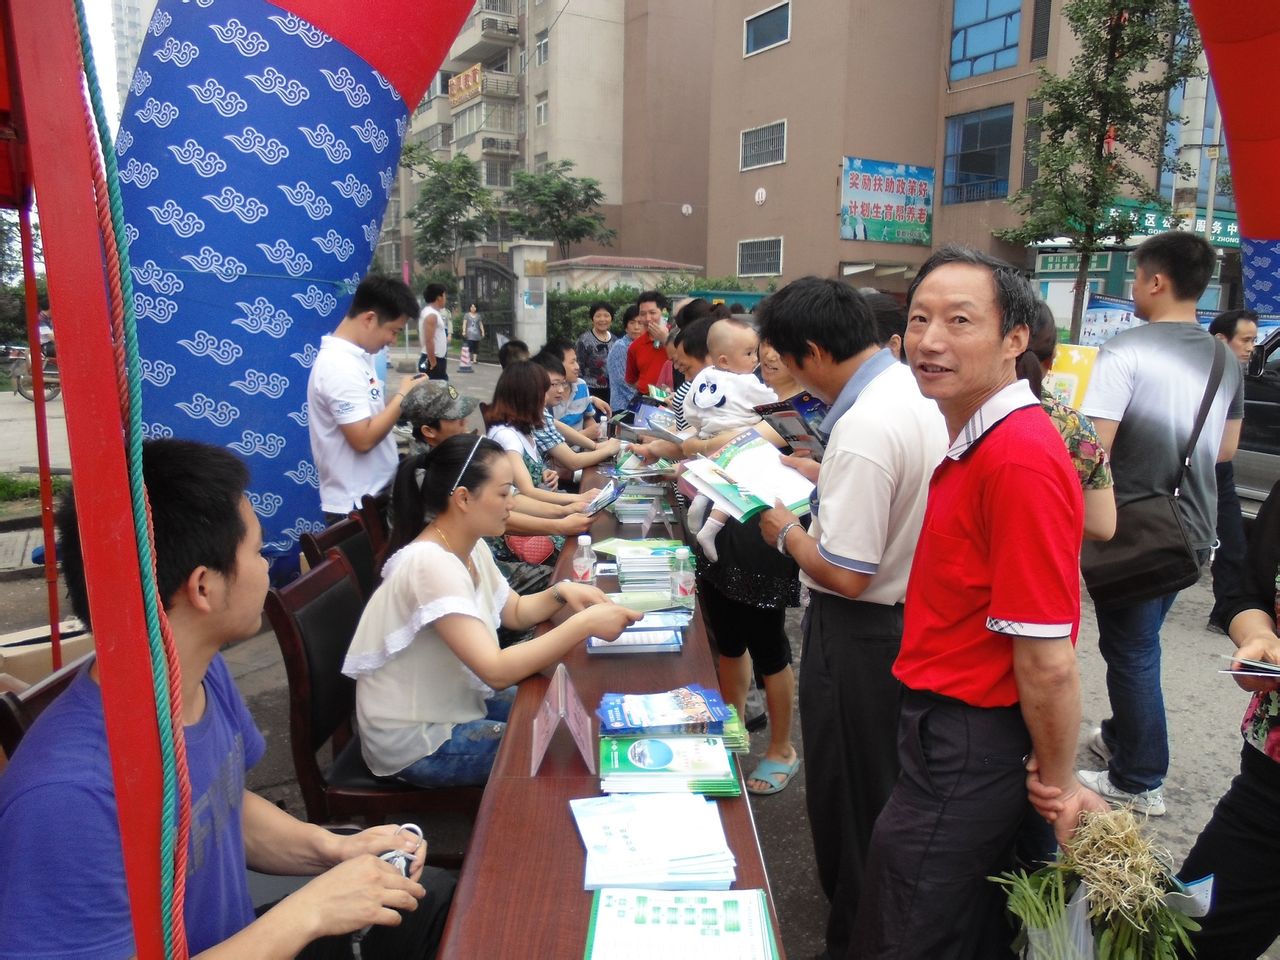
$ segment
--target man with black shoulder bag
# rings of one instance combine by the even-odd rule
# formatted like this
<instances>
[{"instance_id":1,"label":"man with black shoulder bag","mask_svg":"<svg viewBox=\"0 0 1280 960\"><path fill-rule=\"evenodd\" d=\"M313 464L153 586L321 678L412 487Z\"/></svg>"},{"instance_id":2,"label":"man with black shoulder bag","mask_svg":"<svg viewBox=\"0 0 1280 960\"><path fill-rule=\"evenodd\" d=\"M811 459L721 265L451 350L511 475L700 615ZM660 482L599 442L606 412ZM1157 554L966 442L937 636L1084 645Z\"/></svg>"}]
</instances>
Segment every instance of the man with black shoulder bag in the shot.
<instances>
[{"instance_id":1,"label":"man with black shoulder bag","mask_svg":"<svg viewBox=\"0 0 1280 960\"><path fill-rule=\"evenodd\" d=\"M1093 419L1102 443L1110 451L1118 511L1117 534L1111 541L1086 543L1081 568L1094 601L1112 714L1091 737L1089 749L1108 764L1104 771L1078 771L1079 780L1100 794L1156 817L1166 813L1162 787L1170 758L1160 675L1160 630L1178 592L1197 581L1216 544L1216 464L1234 457L1243 413L1243 385L1238 364L1228 362L1225 349L1197 323L1196 304L1212 277L1217 257L1212 246L1196 234L1172 231L1146 239L1135 251L1134 313L1147 324L1120 333L1100 349L1081 411Z\"/></svg>"}]
</instances>

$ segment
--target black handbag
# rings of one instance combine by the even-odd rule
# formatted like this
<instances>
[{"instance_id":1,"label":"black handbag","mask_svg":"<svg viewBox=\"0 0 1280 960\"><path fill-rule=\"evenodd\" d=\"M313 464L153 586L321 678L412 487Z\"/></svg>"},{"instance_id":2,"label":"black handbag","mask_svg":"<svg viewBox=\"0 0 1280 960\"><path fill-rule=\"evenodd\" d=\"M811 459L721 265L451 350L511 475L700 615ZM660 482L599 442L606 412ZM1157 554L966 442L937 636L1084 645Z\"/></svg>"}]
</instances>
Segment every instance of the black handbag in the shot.
<instances>
[{"instance_id":1,"label":"black handbag","mask_svg":"<svg viewBox=\"0 0 1280 960\"><path fill-rule=\"evenodd\" d=\"M1190 540L1179 505L1181 485L1225 369L1225 346L1214 340L1215 351L1209 378L1182 462L1170 494L1159 493L1118 506L1115 536L1110 541L1085 541L1081 555L1081 568L1087 589L1096 606L1117 606L1143 602L1176 592L1198 582L1201 571L1198 555Z\"/></svg>"}]
</instances>

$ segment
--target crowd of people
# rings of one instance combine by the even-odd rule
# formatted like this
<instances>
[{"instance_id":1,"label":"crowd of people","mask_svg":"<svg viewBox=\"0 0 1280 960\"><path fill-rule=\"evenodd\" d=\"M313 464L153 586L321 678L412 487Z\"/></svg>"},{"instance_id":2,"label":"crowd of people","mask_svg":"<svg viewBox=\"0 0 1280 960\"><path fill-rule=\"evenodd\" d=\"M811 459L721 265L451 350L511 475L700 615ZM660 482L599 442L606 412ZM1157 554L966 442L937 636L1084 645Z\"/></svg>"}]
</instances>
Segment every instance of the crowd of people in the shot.
<instances>
[{"instance_id":1,"label":"crowd of people","mask_svg":"<svg viewBox=\"0 0 1280 960\"><path fill-rule=\"evenodd\" d=\"M372 773L427 787L486 783L518 681L554 664L589 635L612 639L639 616L590 585L553 581L551 570L568 539L591 528L579 472L619 453L608 423L647 395L664 397L686 439L636 441L628 449L645 461L710 454L748 429L783 448L784 461L816 485L805 518L780 504L741 523L697 497L681 504L696 560L699 603L717 651L721 693L743 713L753 675L764 694L768 744L745 784L754 795L786 790L802 761L792 739L797 691L815 872L829 904L825 958L993 958L1008 955L1013 935L993 874L1046 861L1071 840L1081 814L1123 802L1152 817L1165 814L1169 749L1160 679L1160 631L1177 591L1095 605L1112 715L1086 741L1107 768L1076 770L1082 712L1075 645L1081 617L1081 550L1119 550L1129 506L1171 492L1198 563L1215 562L1213 623L1236 643L1240 657L1280 664L1276 627L1280 502L1269 498L1247 549L1229 472L1243 413L1241 361L1257 337L1256 317L1233 311L1204 332L1194 309L1214 270L1214 249L1190 232L1152 236L1135 250L1134 310L1146 322L1103 345L1079 410L1044 389L1058 339L1052 315L1016 268L963 246L939 249L917 272L904 301L813 276L788 283L753 312L646 291L624 309L596 302L576 342L504 343L493 397L481 404L448 382L446 291L429 284L423 309L399 280L366 278L336 329L322 340L308 388L312 443L325 519L341 520L369 494L389 498L389 551L342 668L354 681L363 756ZM255 633L267 579L244 467L231 453L173 439L145 445L146 479L156 511L157 575L180 655L196 821L187 903L192 953L234 956L351 955L345 935L373 923L365 956L431 956L449 906L453 878L423 866L424 847L389 824L346 837L295 820L243 788L264 744L217 650ZM95 665L37 722L0 783L0 930L27 930L21 919L41 915L40 949L58 956L129 956L132 940ZM1240 673L1236 681L1249 693L1241 768L1180 871L1186 881L1216 875L1215 902L1194 939L1200 958L1256 958L1280 932L1280 889L1270 878L1280 842L1280 683ZM754 408L806 392L825 404L821 460L789 448ZM416 320L422 349L419 371L385 400L372 356ZM255 917L244 868L320 876ZM61 514L64 570L77 611L87 616L72 498ZM784 612L804 605L798 687ZM415 855L407 878L376 856L399 846ZM412 452L399 461L392 427L409 424ZM478 318L463 330L472 358L484 330ZM6 937L0 956L26 956L34 947ZM74 839L50 837L49 818L74 825ZM566 608L569 615L535 638L527 631Z\"/></svg>"}]
</instances>

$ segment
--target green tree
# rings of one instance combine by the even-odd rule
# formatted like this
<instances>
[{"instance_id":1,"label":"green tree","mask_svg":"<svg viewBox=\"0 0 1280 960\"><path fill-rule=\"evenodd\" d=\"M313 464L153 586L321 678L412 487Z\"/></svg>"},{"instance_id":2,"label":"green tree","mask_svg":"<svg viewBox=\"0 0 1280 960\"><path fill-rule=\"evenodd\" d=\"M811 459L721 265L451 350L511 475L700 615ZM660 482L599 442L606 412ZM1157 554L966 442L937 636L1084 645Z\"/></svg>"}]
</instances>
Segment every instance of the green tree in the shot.
<instances>
[{"instance_id":1,"label":"green tree","mask_svg":"<svg viewBox=\"0 0 1280 960\"><path fill-rule=\"evenodd\" d=\"M1105 247L1109 237L1121 242L1132 234L1135 224L1125 216L1109 213L1118 197L1126 195L1141 203L1169 209L1148 172L1150 165L1179 171L1184 166L1166 157L1169 92L1198 74L1197 61L1202 44L1186 0L1066 0L1061 11L1080 47L1066 74L1059 76L1040 69L1040 84L1032 98L1042 104L1042 113L1035 121L1041 136L1034 158L1040 171L1036 180L1008 199L1025 218L1021 226L998 232L1000 239L1024 245L1064 236L1081 255L1071 322L1072 342L1079 339L1091 255Z\"/></svg>"},{"instance_id":2,"label":"green tree","mask_svg":"<svg viewBox=\"0 0 1280 960\"><path fill-rule=\"evenodd\" d=\"M515 208L508 218L514 232L532 238L557 242L561 259L567 258L571 243L593 240L610 246L617 232L605 226L605 217L598 209L605 197L595 178L573 176L574 163L569 159L548 163L544 173L514 172L512 186L506 191L505 202Z\"/></svg>"},{"instance_id":3,"label":"green tree","mask_svg":"<svg viewBox=\"0 0 1280 960\"><path fill-rule=\"evenodd\" d=\"M418 187L419 198L409 213L414 225L415 256L419 263L428 267L445 264L457 275L458 271L457 257L462 246L483 240L497 214L492 194L482 183L479 165L462 153L448 160L437 159L419 144L408 144L403 151L401 164L426 177Z\"/></svg>"}]
</instances>

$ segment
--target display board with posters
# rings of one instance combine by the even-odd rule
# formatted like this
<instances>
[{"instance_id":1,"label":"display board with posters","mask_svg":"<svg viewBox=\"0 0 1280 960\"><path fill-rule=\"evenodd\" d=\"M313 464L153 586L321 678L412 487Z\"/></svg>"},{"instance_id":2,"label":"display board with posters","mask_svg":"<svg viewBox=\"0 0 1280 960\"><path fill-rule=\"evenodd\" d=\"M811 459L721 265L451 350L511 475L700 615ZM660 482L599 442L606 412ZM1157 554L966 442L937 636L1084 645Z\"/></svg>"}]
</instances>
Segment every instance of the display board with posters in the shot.
<instances>
[{"instance_id":1,"label":"display board with posters","mask_svg":"<svg viewBox=\"0 0 1280 960\"><path fill-rule=\"evenodd\" d=\"M935 177L933 168L845 156L843 164L841 191L840 235L843 240L864 240L891 243L930 245L932 234L932 213Z\"/></svg>"}]
</instances>

